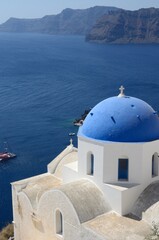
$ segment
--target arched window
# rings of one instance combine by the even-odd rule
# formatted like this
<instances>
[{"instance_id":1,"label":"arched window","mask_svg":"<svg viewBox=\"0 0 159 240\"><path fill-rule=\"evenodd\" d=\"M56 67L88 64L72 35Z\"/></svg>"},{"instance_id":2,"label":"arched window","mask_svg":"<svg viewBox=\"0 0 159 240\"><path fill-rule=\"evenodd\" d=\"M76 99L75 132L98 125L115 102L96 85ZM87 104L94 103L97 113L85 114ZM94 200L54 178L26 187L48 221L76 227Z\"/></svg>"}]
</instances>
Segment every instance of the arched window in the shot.
<instances>
[{"instance_id":1,"label":"arched window","mask_svg":"<svg viewBox=\"0 0 159 240\"><path fill-rule=\"evenodd\" d=\"M121 180L128 181L128 159L126 158L121 158L119 159L118 160L118 178L119 182L120 180L123 181Z\"/></svg>"},{"instance_id":2,"label":"arched window","mask_svg":"<svg viewBox=\"0 0 159 240\"><path fill-rule=\"evenodd\" d=\"M61 235L63 235L63 218L62 213L58 210L56 210L55 218L56 230L56 234Z\"/></svg>"},{"instance_id":3,"label":"arched window","mask_svg":"<svg viewBox=\"0 0 159 240\"><path fill-rule=\"evenodd\" d=\"M87 174L90 175L94 175L94 155L91 153L89 153L87 159Z\"/></svg>"},{"instance_id":4,"label":"arched window","mask_svg":"<svg viewBox=\"0 0 159 240\"><path fill-rule=\"evenodd\" d=\"M158 176L159 163L158 154L159 153L154 153L152 157L152 177Z\"/></svg>"}]
</instances>

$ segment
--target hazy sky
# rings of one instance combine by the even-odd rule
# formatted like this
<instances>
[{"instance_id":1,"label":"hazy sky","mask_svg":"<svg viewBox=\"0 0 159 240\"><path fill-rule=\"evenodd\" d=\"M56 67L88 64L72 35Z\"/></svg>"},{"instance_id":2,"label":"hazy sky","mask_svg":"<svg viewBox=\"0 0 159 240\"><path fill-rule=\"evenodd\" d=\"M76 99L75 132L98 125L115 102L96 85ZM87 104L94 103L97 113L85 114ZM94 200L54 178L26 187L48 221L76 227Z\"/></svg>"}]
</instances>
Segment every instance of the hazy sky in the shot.
<instances>
[{"instance_id":1,"label":"hazy sky","mask_svg":"<svg viewBox=\"0 0 159 240\"><path fill-rule=\"evenodd\" d=\"M86 8L97 5L108 6L114 6L126 9L134 10L135 9L151 7L158 7L159 9L159 0L0 0L0 23L5 22L8 18L12 17L23 18L34 18L41 17L45 15L56 14L60 12L65 8L75 8L73 9L82 8Z\"/></svg>"}]
</instances>

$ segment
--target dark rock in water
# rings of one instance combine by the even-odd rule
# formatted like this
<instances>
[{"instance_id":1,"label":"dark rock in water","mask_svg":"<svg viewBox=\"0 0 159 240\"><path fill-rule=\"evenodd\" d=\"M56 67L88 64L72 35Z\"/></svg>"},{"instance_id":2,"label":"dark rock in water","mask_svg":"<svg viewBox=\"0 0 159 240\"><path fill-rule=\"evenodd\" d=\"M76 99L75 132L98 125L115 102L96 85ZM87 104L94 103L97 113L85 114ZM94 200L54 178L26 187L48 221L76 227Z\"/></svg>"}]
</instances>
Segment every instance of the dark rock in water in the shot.
<instances>
[{"instance_id":1,"label":"dark rock in water","mask_svg":"<svg viewBox=\"0 0 159 240\"><path fill-rule=\"evenodd\" d=\"M87 35L86 38L87 41L92 41L104 43L118 43L122 44L129 43L159 43L159 9L151 8L146 9L141 9L137 11L130 11L122 10L117 12L112 12L100 18L100 19L94 26Z\"/></svg>"},{"instance_id":2,"label":"dark rock in water","mask_svg":"<svg viewBox=\"0 0 159 240\"><path fill-rule=\"evenodd\" d=\"M37 19L23 19L11 18L7 21L4 23L0 25L0 31L3 32L33 32L37 33L58 34L64 34L85 35L92 27L100 17L104 15L109 13L111 11L117 11L118 9L119 8L111 7L107 7L97 6L92 8L84 9L79 9L75 10L67 8L68 9L63 10L60 14L47 16Z\"/></svg>"}]
</instances>

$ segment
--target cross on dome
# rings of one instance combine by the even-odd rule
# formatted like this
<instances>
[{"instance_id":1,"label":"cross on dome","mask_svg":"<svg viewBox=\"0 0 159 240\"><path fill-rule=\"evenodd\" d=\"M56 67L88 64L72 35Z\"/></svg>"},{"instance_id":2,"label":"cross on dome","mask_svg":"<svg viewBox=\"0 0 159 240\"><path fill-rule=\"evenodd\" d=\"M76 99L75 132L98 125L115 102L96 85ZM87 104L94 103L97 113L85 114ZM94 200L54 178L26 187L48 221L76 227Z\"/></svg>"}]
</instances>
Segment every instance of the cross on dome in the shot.
<instances>
[{"instance_id":1,"label":"cross on dome","mask_svg":"<svg viewBox=\"0 0 159 240\"><path fill-rule=\"evenodd\" d=\"M125 96L124 92L125 88L123 86L122 84L120 88L119 87L120 93L118 96L119 97L124 97Z\"/></svg>"}]
</instances>

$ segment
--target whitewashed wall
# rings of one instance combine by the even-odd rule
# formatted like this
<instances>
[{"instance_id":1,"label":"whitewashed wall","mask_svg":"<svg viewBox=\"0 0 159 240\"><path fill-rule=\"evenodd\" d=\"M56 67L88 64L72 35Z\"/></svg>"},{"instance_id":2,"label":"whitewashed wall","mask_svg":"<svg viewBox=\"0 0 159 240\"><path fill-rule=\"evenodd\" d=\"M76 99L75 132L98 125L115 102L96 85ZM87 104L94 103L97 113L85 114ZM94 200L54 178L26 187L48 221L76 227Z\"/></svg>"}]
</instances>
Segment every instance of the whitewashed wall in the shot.
<instances>
[{"instance_id":1,"label":"whitewashed wall","mask_svg":"<svg viewBox=\"0 0 159 240\"><path fill-rule=\"evenodd\" d=\"M113 210L117 211L121 216L130 212L134 203L137 199L141 193L148 185L154 181L159 180L159 176L152 177L152 158L153 154L159 151L159 140L155 141L146 143L121 143L98 141L86 138L80 137L78 139L78 172L79 177L84 177L89 179L96 183L98 187L102 190L104 194L106 199L110 204ZM129 158L129 168L128 181L118 181L118 158ZM92 176L87 174L87 160L89 151L94 154L94 173ZM159 174L159 163L157 166Z\"/></svg>"}]
</instances>

